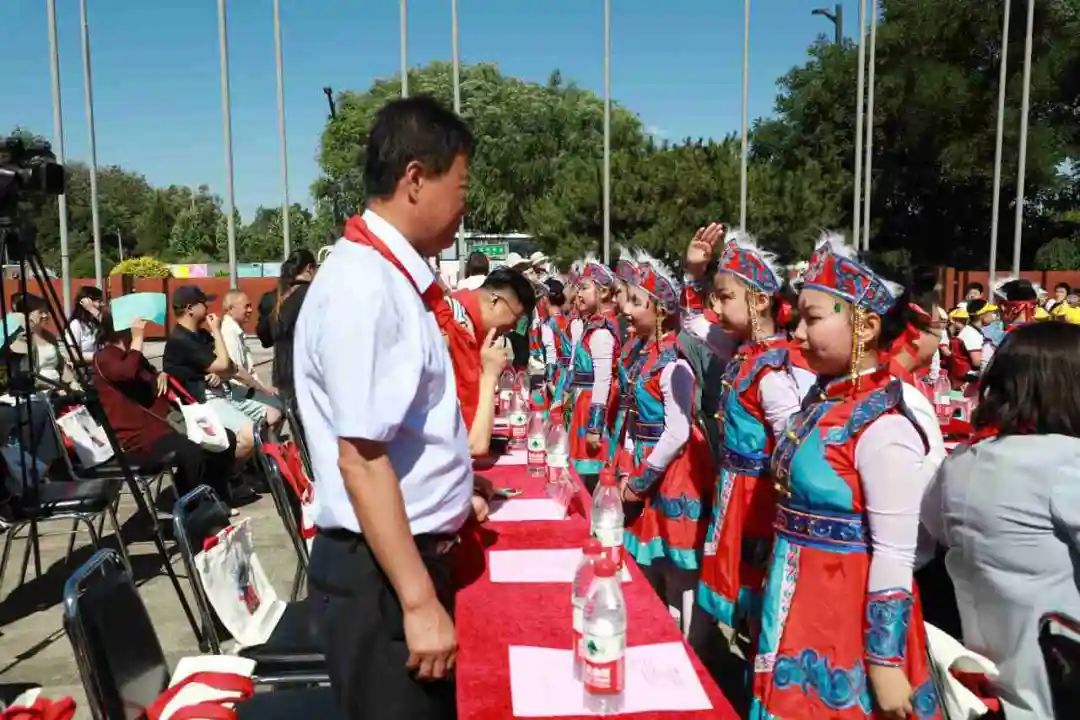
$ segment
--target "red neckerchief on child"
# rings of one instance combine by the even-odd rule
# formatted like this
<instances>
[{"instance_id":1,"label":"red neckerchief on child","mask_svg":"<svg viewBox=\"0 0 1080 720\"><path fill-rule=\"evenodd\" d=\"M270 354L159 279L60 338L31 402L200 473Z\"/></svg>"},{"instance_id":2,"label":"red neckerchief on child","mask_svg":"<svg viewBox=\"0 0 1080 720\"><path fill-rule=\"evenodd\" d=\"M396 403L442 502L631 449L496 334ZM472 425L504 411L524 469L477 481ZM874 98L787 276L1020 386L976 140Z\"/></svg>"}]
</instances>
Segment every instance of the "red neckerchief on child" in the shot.
<instances>
[{"instance_id":1,"label":"red neckerchief on child","mask_svg":"<svg viewBox=\"0 0 1080 720\"><path fill-rule=\"evenodd\" d=\"M372 232L360 215L354 215L346 223L344 237L353 242L370 247L377 252L400 272L409 282L420 296L428 310L433 312L444 297L444 292L437 282L433 282L426 290L421 291L416 282L401 262L386 245L383 241Z\"/></svg>"}]
</instances>

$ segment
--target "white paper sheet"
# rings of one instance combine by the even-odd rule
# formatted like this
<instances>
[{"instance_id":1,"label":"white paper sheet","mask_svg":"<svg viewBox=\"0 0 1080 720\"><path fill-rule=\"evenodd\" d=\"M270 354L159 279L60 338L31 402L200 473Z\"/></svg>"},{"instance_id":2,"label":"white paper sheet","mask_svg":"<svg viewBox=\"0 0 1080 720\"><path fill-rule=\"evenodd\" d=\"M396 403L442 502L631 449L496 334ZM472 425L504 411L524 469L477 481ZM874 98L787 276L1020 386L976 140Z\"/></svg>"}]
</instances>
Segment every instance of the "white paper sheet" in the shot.
<instances>
[{"instance_id":1,"label":"white paper sheet","mask_svg":"<svg viewBox=\"0 0 1080 720\"><path fill-rule=\"evenodd\" d=\"M505 454L498 456L495 460L495 466L501 467L510 466L525 466L527 463L527 452L524 448L519 450L513 450Z\"/></svg>"},{"instance_id":2,"label":"white paper sheet","mask_svg":"<svg viewBox=\"0 0 1080 720\"><path fill-rule=\"evenodd\" d=\"M631 647L626 650L626 684L620 713L687 710L709 710L712 706L681 642L673 642ZM509 646L509 658L512 704L514 717L554 717L584 715L597 715L586 707L584 687L573 676L573 658L570 650L521 646Z\"/></svg>"},{"instance_id":3,"label":"white paper sheet","mask_svg":"<svg viewBox=\"0 0 1080 720\"><path fill-rule=\"evenodd\" d=\"M550 498L513 498L497 503L489 516L489 521L498 522L543 521L562 520L566 519L567 509Z\"/></svg>"},{"instance_id":4,"label":"white paper sheet","mask_svg":"<svg viewBox=\"0 0 1080 720\"><path fill-rule=\"evenodd\" d=\"M488 565L491 582L520 583L571 583L582 557L582 550L575 548L561 549L491 551L488 556ZM620 576L622 582L629 582L632 578L624 565Z\"/></svg>"}]
</instances>

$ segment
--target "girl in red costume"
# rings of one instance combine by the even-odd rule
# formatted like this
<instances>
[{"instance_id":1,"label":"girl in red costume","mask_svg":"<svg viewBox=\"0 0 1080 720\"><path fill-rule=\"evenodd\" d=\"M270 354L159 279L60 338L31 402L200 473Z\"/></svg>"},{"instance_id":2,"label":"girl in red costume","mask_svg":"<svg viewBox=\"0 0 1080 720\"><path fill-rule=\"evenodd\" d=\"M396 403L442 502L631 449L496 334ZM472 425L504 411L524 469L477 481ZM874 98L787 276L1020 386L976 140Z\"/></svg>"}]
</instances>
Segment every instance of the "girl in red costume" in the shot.
<instances>
[{"instance_id":1,"label":"girl in red costume","mask_svg":"<svg viewBox=\"0 0 1080 720\"><path fill-rule=\"evenodd\" d=\"M622 496L627 503L644 503L641 513L631 521L624 534L624 544L666 604L685 634L688 630L708 517L707 510L713 475L713 461L706 437L694 419L694 378L691 366L678 352L679 287L665 267L648 256L640 256L636 274L628 284L623 311L640 346L638 358L627 371L624 396L625 424L614 437L617 472L626 477Z\"/></svg>"},{"instance_id":2,"label":"girl in red costume","mask_svg":"<svg viewBox=\"0 0 1080 720\"><path fill-rule=\"evenodd\" d=\"M697 597L698 604L712 619L750 634L757 625L757 611L766 563L771 548L776 501L774 483L768 469L768 460L777 438L785 428L789 417L798 410L803 394L813 383L812 373L798 367L801 360L793 355L786 328L792 316L791 304L782 297L782 281L772 254L761 249L747 236L736 233L724 244L712 290L711 304L718 325L740 343L723 376L720 403L723 432L723 454L718 468L715 498ZM688 250L687 269L690 276L700 273L713 245L707 239L695 239Z\"/></svg>"},{"instance_id":3,"label":"girl in red costume","mask_svg":"<svg viewBox=\"0 0 1080 720\"><path fill-rule=\"evenodd\" d=\"M905 291L876 275L836 236L826 238L811 259L799 297L800 322L795 337L819 379L796 416L791 418L773 453L771 467L778 484L776 536L767 572L754 668L754 695L750 717L760 719L941 718L941 711L928 664L921 608L911 580L921 501L926 482L920 471L927 445L903 400L902 384L888 373L884 353L904 330Z\"/></svg>"}]
</instances>

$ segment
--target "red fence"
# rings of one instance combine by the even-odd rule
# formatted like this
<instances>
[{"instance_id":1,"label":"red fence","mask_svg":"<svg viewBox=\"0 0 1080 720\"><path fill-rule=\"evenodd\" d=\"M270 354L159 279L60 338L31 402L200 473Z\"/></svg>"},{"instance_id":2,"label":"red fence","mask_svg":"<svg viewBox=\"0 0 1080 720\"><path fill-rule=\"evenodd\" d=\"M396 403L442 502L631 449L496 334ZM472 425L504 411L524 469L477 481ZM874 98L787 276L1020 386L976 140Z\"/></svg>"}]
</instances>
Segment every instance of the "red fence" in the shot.
<instances>
[{"instance_id":1,"label":"red fence","mask_svg":"<svg viewBox=\"0 0 1080 720\"><path fill-rule=\"evenodd\" d=\"M988 290L984 297L989 295L989 271L961 270L946 267L940 269L945 308L953 308L964 297L964 289L969 283L976 282L980 283ZM1036 283L1052 294L1054 285L1063 281L1073 287L1080 287L1080 269L1072 271L1021 271L1020 276ZM1010 273L998 270L997 277L999 281Z\"/></svg>"},{"instance_id":2,"label":"red fence","mask_svg":"<svg viewBox=\"0 0 1080 720\"><path fill-rule=\"evenodd\" d=\"M221 300L230 287L229 279L221 277L207 278L125 278L118 276L109 276L105 290L107 298L119 297L127 292L161 292L167 295L167 326L171 327L174 321L171 299L172 291L183 285L197 285L208 295L216 296L210 303L210 311L221 314ZM258 302L264 293L277 288L277 278L242 278L238 280L239 289L248 295L255 309L251 317L244 326L246 332L254 335L258 314ZM81 287L94 284L94 279L72 278L71 290L72 299ZM164 338L167 329L153 323L147 327L147 336L153 338ZM44 294L37 282L31 279L28 283L28 292L40 295ZM62 282L58 279L51 279L51 283L58 297L62 297ZM7 283L6 287L15 288L14 283Z\"/></svg>"}]
</instances>

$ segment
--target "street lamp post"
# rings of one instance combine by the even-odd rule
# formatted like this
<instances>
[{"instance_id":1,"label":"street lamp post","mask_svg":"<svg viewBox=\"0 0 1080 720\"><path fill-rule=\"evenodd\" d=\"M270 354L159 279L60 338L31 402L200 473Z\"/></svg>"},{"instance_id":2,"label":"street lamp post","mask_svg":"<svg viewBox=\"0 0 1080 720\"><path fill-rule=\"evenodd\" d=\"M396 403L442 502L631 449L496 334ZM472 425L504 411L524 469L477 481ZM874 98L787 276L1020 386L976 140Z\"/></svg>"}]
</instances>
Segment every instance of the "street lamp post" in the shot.
<instances>
[{"instance_id":1,"label":"street lamp post","mask_svg":"<svg viewBox=\"0 0 1080 720\"><path fill-rule=\"evenodd\" d=\"M409 96L407 67L407 0L400 0L400 51L401 97L406 98Z\"/></svg>"},{"instance_id":2,"label":"street lamp post","mask_svg":"<svg viewBox=\"0 0 1080 720\"><path fill-rule=\"evenodd\" d=\"M811 14L824 16L834 24L834 42L838 45L842 44L843 30L843 8L842 4L838 3L834 6L834 10L830 10L826 8L818 8L813 10Z\"/></svg>"}]
</instances>

